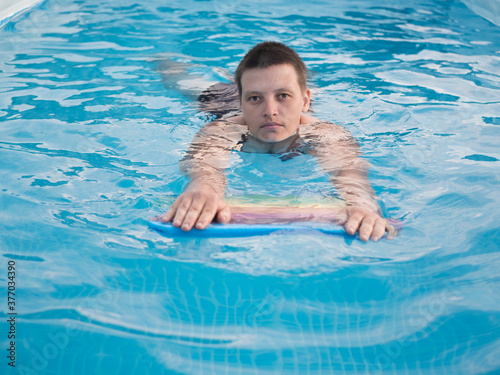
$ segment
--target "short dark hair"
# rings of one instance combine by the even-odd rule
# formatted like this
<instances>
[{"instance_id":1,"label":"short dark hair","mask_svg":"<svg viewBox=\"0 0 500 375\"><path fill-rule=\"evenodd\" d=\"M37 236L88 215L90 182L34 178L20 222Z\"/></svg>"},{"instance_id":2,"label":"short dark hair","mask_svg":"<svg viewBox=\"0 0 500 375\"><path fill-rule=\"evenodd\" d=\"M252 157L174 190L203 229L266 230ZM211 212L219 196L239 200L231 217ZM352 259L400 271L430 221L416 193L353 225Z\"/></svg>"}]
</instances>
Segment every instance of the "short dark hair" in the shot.
<instances>
[{"instance_id":1,"label":"short dark hair","mask_svg":"<svg viewBox=\"0 0 500 375\"><path fill-rule=\"evenodd\" d=\"M294 50L282 43L270 41L266 41L256 45L244 56L237 68L235 74L235 80L237 84L240 97L242 93L242 88L241 79L244 71L255 68L264 69L272 66L284 64L289 64L293 66L296 72L300 88L304 91L307 89L307 69L302 59Z\"/></svg>"}]
</instances>

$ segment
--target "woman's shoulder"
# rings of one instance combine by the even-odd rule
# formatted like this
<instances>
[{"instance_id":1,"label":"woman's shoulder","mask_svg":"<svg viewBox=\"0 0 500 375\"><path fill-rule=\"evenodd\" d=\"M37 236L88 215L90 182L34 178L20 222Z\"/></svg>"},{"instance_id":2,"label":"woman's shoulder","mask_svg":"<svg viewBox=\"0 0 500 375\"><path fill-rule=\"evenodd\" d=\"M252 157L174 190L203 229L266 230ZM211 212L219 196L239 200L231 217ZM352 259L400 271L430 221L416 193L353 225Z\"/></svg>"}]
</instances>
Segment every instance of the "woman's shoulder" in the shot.
<instances>
[{"instance_id":1,"label":"woman's shoulder","mask_svg":"<svg viewBox=\"0 0 500 375\"><path fill-rule=\"evenodd\" d=\"M306 123L301 124L301 134L306 135L328 136L328 138L339 138L352 137L351 133L346 129L342 126L331 122L313 118L313 121Z\"/></svg>"},{"instance_id":2,"label":"woman's shoulder","mask_svg":"<svg viewBox=\"0 0 500 375\"><path fill-rule=\"evenodd\" d=\"M216 121L221 122L225 122L225 123L237 125L246 127L246 123L243 116L242 115L239 115L235 116L229 117L222 119Z\"/></svg>"},{"instance_id":3,"label":"woman's shoulder","mask_svg":"<svg viewBox=\"0 0 500 375\"><path fill-rule=\"evenodd\" d=\"M205 125L204 125L203 129L206 130L226 130L231 129L238 130L242 130L246 129L246 128L245 124L233 119L237 119L238 116L236 117L225 119L218 119L211 122Z\"/></svg>"},{"instance_id":4,"label":"woman's shoulder","mask_svg":"<svg viewBox=\"0 0 500 375\"><path fill-rule=\"evenodd\" d=\"M199 137L207 138L222 139L236 143L240 141L242 136L247 132L246 126L224 119L218 119L207 124L202 128L198 134Z\"/></svg>"}]
</instances>

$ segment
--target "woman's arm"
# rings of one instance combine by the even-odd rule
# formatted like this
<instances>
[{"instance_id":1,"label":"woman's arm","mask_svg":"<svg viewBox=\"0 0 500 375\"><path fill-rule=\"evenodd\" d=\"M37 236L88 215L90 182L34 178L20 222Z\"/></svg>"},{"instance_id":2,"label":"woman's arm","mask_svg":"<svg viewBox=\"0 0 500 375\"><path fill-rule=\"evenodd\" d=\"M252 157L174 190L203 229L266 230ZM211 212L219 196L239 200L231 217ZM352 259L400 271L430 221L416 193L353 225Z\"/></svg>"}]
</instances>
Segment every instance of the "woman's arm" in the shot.
<instances>
[{"instance_id":1,"label":"woman's arm","mask_svg":"<svg viewBox=\"0 0 500 375\"><path fill-rule=\"evenodd\" d=\"M312 141L314 148L313 153L317 158L322 169L330 175L330 180L334 185L348 205L345 209L345 219L344 226L349 234L359 233L361 240L366 241L370 239L377 241L383 236L386 230L392 235L394 227L390 226L387 220L381 217L381 211L374 192L368 179L369 162L362 158L359 146L349 132L341 126L329 123L312 124L308 130L308 138Z\"/></svg>"},{"instance_id":2,"label":"woman's arm","mask_svg":"<svg viewBox=\"0 0 500 375\"><path fill-rule=\"evenodd\" d=\"M174 226L179 227L183 230L188 231L195 227L202 230L215 219L219 222L225 223L229 222L231 215L230 208L223 200L226 184L225 170L229 164L230 152L241 135L241 130L233 124L229 124L223 121L217 121L207 125L195 136L184 157L180 162L180 170L189 177L189 182L183 192L161 218L163 222L172 222Z\"/></svg>"}]
</instances>

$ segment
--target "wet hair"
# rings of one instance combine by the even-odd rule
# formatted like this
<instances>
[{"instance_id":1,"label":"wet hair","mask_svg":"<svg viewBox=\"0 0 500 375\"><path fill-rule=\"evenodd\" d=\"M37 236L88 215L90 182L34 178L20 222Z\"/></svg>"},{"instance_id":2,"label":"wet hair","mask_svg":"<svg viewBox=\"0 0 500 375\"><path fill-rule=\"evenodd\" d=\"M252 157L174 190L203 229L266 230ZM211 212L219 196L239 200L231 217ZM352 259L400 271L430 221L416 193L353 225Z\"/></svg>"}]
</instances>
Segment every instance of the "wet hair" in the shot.
<instances>
[{"instance_id":1,"label":"wet hair","mask_svg":"<svg viewBox=\"0 0 500 375\"><path fill-rule=\"evenodd\" d=\"M272 66L284 64L289 64L293 66L296 72L299 85L302 91L307 90L307 69L302 59L294 50L282 43L277 42L267 41L256 45L244 56L237 68L235 74L235 80L237 84L240 97L242 93L242 88L241 79L243 74L246 70L258 68L261 69L265 69Z\"/></svg>"}]
</instances>

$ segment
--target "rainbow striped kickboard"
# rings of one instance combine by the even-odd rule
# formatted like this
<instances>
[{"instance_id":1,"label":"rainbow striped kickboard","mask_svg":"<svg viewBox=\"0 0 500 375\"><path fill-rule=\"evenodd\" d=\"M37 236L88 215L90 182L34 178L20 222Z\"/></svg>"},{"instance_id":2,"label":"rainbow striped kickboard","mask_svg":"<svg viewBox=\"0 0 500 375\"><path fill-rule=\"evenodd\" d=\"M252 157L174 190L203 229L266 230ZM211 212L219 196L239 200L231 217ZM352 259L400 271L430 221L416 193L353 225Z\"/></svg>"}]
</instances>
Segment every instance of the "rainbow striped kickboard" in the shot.
<instances>
[{"instance_id":1,"label":"rainbow striped kickboard","mask_svg":"<svg viewBox=\"0 0 500 375\"><path fill-rule=\"evenodd\" d=\"M345 206L345 202L335 197L321 197L307 198L294 196L274 197L255 195L245 195L241 196L225 197L226 202L231 206L231 224L221 224L213 223L203 230L194 229L185 232L169 223L164 223L153 219L148 222L149 227L158 231L168 237L195 237L202 238L243 237L267 235L273 233L288 234L311 233L315 232L329 235L344 236L349 236L342 226L337 224L340 210ZM401 223L391 220L392 224L399 230ZM173 203L174 197L169 197L169 203Z\"/></svg>"}]
</instances>

